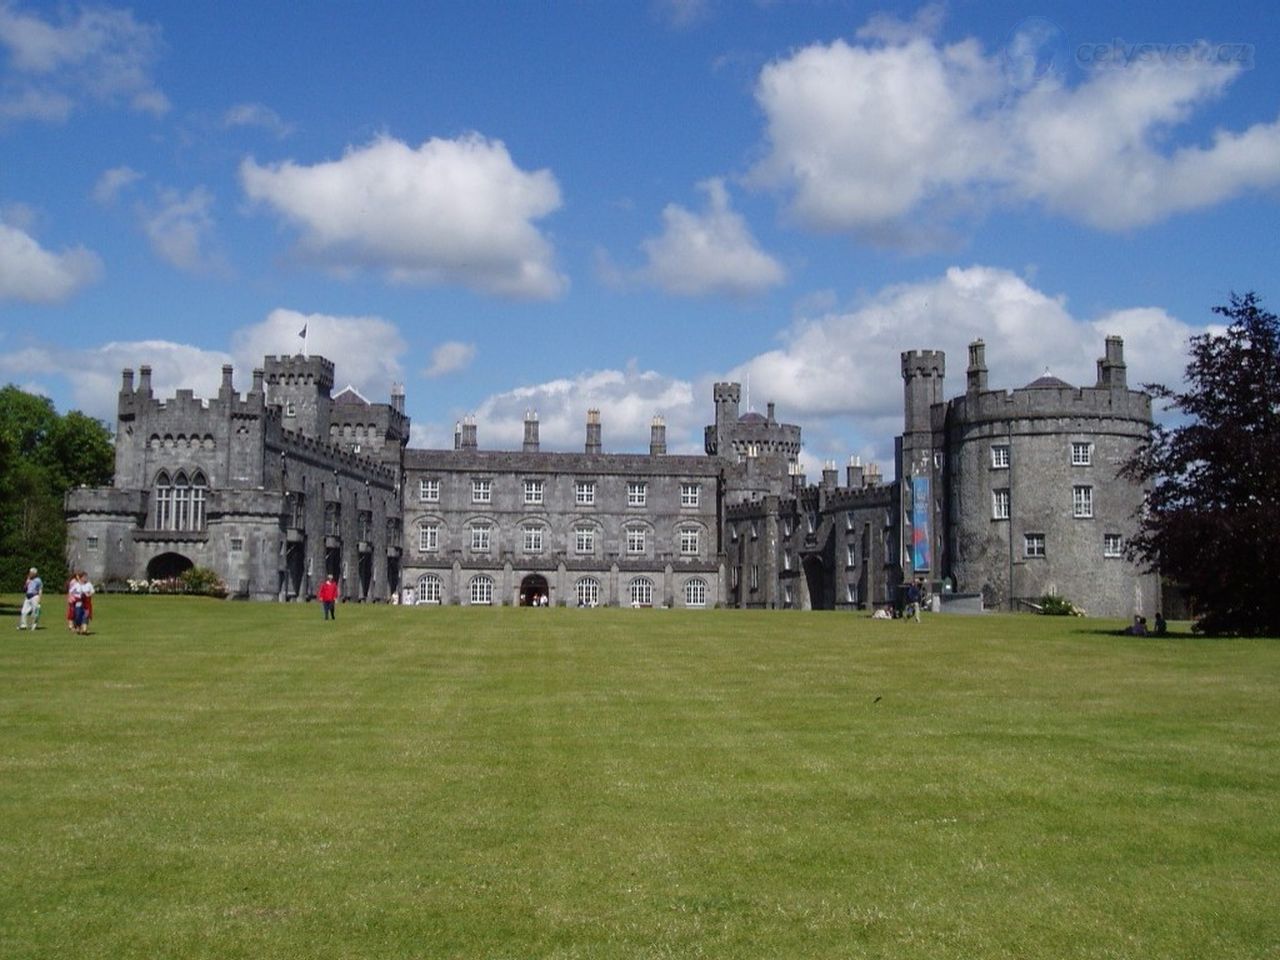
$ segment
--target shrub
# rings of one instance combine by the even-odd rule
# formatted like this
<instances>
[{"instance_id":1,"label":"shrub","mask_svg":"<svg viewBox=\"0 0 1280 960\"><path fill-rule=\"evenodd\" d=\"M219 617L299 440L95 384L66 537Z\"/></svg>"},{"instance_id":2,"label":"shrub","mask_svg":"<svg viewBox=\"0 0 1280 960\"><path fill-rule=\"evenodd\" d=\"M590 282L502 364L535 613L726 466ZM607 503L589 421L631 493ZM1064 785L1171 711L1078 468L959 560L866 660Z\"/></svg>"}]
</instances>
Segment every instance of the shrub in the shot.
<instances>
[{"instance_id":1,"label":"shrub","mask_svg":"<svg viewBox=\"0 0 1280 960\"><path fill-rule=\"evenodd\" d=\"M183 593L224 598L228 595L228 590L224 581L211 569L200 567L193 567L183 572L177 579L180 583L179 591Z\"/></svg>"},{"instance_id":2,"label":"shrub","mask_svg":"<svg viewBox=\"0 0 1280 960\"><path fill-rule=\"evenodd\" d=\"M1068 600L1053 594L1047 594L1040 599L1040 611L1041 615L1058 616L1083 616L1083 612Z\"/></svg>"}]
</instances>

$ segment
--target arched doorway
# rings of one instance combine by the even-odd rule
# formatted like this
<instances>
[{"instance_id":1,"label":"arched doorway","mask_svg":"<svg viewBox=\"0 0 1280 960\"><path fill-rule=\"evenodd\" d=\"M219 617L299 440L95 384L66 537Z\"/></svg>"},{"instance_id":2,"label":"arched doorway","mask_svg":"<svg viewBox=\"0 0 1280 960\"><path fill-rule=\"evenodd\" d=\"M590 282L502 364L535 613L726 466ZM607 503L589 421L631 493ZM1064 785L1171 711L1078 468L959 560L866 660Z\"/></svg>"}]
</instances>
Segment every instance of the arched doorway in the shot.
<instances>
[{"instance_id":1,"label":"arched doorway","mask_svg":"<svg viewBox=\"0 0 1280 960\"><path fill-rule=\"evenodd\" d=\"M193 561L181 554L170 552L166 552L155 557L148 563L146 572L148 580L161 580L175 578L194 566Z\"/></svg>"},{"instance_id":2,"label":"arched doorway","mask_svg":"<svg viewBox=\"0 0 1280 960\"><path fill-rule=\"evenodd\" d=\"M549 586L546 578L538 574L531 574L526 576L521 580L519 602L520 606L535 606L542 605L543 598L547 598L549 603Z\"/></svg>"},{"instance_id":3,"label":"arched doorway","mask_svg":"<svg viewBox=\"0 0 1280 960\"><path fill-rule=\"evenodd\" d=\"M827 585L828 575L820 558L816 555L804 557L802 563L806 592L808 601L807 605L802 605L802 609L820 610L833 608L834 604L828 596Z\"/></svg>"}]
</instances>

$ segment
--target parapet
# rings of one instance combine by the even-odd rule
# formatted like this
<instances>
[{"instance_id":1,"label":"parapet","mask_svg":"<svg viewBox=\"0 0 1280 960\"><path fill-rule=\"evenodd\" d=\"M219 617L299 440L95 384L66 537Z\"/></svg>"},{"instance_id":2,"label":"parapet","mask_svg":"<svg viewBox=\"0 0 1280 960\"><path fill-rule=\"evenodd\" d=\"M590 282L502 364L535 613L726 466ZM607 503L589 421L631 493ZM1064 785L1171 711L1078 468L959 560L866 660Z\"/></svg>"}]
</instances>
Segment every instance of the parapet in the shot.
<instances>
[{"instance_id":1,"label":"parapet","mask_svg":"<svg viewBox=\"0 0 1280 960\"><path fill-rule=\"evenodd\" d=\"M913 350L902 352L901 357L902 378L923 377L945 378L945 351L933 350Z\"/></svg>"}]
</instances>

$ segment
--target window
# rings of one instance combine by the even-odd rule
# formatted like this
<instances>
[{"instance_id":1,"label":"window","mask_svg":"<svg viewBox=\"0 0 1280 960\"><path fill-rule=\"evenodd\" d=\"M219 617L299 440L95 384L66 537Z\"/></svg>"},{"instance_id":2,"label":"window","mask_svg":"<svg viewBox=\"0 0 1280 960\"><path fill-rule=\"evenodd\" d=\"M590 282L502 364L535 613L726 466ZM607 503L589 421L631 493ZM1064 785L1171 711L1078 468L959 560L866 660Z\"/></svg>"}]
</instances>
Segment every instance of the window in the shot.
<instances>
[{"instance_id":1,"label":"window","mask_svg":"<svg viewBox=\"0 0 1280 960\"><path fill-rule=\"evenodd\" d=\"M99 538L96 536L91 536L86 539L87 550L94 551L98 550L99 544ZM234 540L233 543L233 550L234 546Z\"/></svg>"},{"instance_id":2,"label":"window","mask_svg":"<svg viewBox=\"0 0 1280 960\"><path fill-rule=\"evenodd\" d=\"M856 566L857 560L857 547L853 544L846 544L846 567L852 567Z\"/></svg>"},{"instance_id":3,"label":"window","mask_svg":"<svg viewBox=\"0 0 1280 960\"><path fill-rule=\"evenodd\" d=\"M470 584L470 602L474 605L491 605L493 601L493 579L485 574L473 578Z\"/></svg>"},{"instance_id":4,"label":"window","mask_svg":"<svg viewBox=\"0 0 1280 960\"><path fill-rule=\"evenodd\" d=\"M636 482L634 481L627 484L627 500L628 506L634 507L645 506L647 501L647 484L644 482Z\"/></svg>"},{"instance_id":5,"label":"window","mask_svg":"<svg viewBox=\"0 0 1280 960\"><path fill-rule=\"evenodd\" d=\"M543 549L543 528L540 526L527 526L523 528L523 544L525 553L540 553Z\"/></svg>"},{"instance_id":6,"label":"window","mask_svg":"<svg viewBox=\"0 0 1280 960\"><path fill-rule=\"evenodd\" d=\"M243 552L244 542L243 538L231 538L229 545L230 552Z\"/></svg>"},{"instance_id":7,"label":"window","mask_svg":"<svg viewBox=\"0 0 1280 960\"><path fill-rule=\"evenodd\" d=\"M439 550L439 526L433 523L431 524L421 524L419 527L419 552L427 552Z\"/></svg>"},{"instance_id":8,"label":"window","mask_svg":"<svg viewBox=\"0 0 1280 960\"><path fill-rule=\"evenodd\" d=\"M1122 549L1122 537L1118 534L1104 534L1104 557L1121 557L1123 552Z\"/></svg>"},{"instance_id":9,"label":"window","mask_svg":"<svg viewBox=\"0 0 1280 960\"><path fill-rule=\"evenodd\" d=\"M691 607L702 607L706 605L707 599L707 582L700 578L693 578L685 582L684 593L685 605Z\"/></svg>"},{"instance_id":10,"label":"window","mask_svg":"<svg viewBox=\"0 0 1280 960\"><path fill-rule=\"evenodd\" d=\"M750 568L750 589L754 591L759 589L759 568L758 564L752 564Z\"/></svg>"},{"instance_id":11,"label":"window","mask_svg":"<svg viewBox=\"0 0 1280 960\"><path fill-rule=\"evenodd\" d=\"M853 530L855 525L854 513L851 511L847 511L845 515L845 527L847 531Z\"/></svg>"},{"instance_id":12,"label":"window","mask_svg":"<svg viewBox=\"0 0 1280 960\"><path fill-rule=\"evenodd\" d=\"M579 554L590 554L594 553L595 535L594 529L590 528L575 528L575 552Z\"/></svg>"},{"instance_id":13,"label":"window","mask_svg":"<svg viewBox=\"0 0 1280 960\"><path fill-rule=\"evenodd\" d=\"M694 483L681 483L680 487L681 507L698 507L700 502L700 488L698 484Z\"/></svg>"},{"instance_id":14,"label":"window","mask_svg":"<svg viewBox=\"0 0 1280 960\"><path fill-rule=\"evenodd\" d=\"M595 505L596 485L594 481L575 481L575 503L579 505Z\"/></svg>"},{"instance_id":15,"label":"window","mask_svg":"<svg viewBox=\"0 0 1280 960\"><path fill-rule=\"evenodd\" d=\"M1007 520L1010 516L1010 490L1007 488L993 490L992 495L992 518L996 520Z\"/></svg>"},{"instance_id":16,"label":"window","mask_svg":"<svg viewBox=\"0 0 1280 960\"><path fill-rule=\"evenodd\" d=\"M849 604L856 605L858 602L858 594L857 585L854 583L846 583L846 600Z\"/></svg>"},{"instance_id":17,"label":"window","mask_svg":"<svg viewBox=\"0 0 1280 960\"><path fill-rule=\"evenodd\" d=\"M758 540L758 521L752 521L750 527L750 536L751 540Z\"/></svg>"},{"instance_id":18,"label":"window","mask_svg":"<svg viewBox=\"0 0 1280 960\"><path fill-rule=\"evenodd\" d=\"M729 524L729 530L730 538L731 542L738 542L738 532L736 524Z\"/></svg>"},{"instance_id":19,"label":"window","mask_svg":"<svg viewBox=\"0 0 1280 960\"><path fill-rule=\"evenodd\" d=\"M442 603L442 579L436 574L426 574L419 578L416 588L416 602L420 604L431 604L438 605Z\"/></svg>"},{"instance_id":20,"label":"window","mask_svg":"<svg viewBox=\"0 0 1280 960\"><path fill-rule=\"evenodd\" d=\"M784 538L788 538L792 535L793 527L792 520L788 518L783 520L782 533Z\"/></svg>"},{"instance_id":21,"label":"window","mask_svg":"<svg viewBox=\"0 0 1280 960\"><path fill-rule=\"evenodd\" d=\"M1092 451L1093 445L1088 442L1072 442L1071 447L1071 462L1073 466L1089 466L1092 462Z\"/></svg>"},{"instance_id":22,"label":"window","mask_svg":"<svg viewBox=\"0 0 1280 960\"><path fill-rule=\"evenodd\" d=\"M490 550L491 544L491 526L487 523L476 523L471 528L471 550L479 552L486 552Z\"/></svg>"},{"instance_id":23,"label":"window","mask_svg":"<svg viewBox=\"0 0 1280 960\"><path fill-rule=\"evenodd\" d=\"M792 570L792 552L787 548L783 553L783 569L787 571Z\"/></svg>"},{"instance_id":24,"label":"window","mask_svg":"<svg viewBox=\"0 0 1280 960\"><path fill-rule=\"evenodd\" d=\"M1024 555L1029 558L1036 557L1042 558L1046 556L1046 550L1045 535L1037 533L1029 533L1024 535Z\"/></svg>"},{"instance_id":25,"label":"window","mask_svg":"<svg viewBox=\"0 0 1280 960\"><path fill-rule=\"evenodd\" d=\"M487 479L473 479L472 484L472 501L475 503L490 503L492 498L492 481Z\"/></svg>"},{"instance_id":26,"label":"window","mask_svg":"<svg viewBox=\"0 0 1280 960\"><path fill-rule=\"evenodd\" d=\"M630 583L629 595L632 606L651 606L653 601L653 582L646 577L638 577Z\"/></svg>"},{"instance_id":27,"label":"window","mask_svg":"<svg viewBox=\"0 0 1280 960\"><path fill-rule=\"evenodd\" d=\"M167 473L161 472L157 477L155 487L156 511L156 529L182 531L199 531L205 529L205 508L208 488L203 473L197 472L189 479L183 471L171 479Z\"/></svg>"},{"instance_id":28,"label":"window","mask_svg":"<svg viewBox=\"0 0 1280 960\"><path fill-rule=\"evenodd\" d=\"M541 480L534 480L526 479L523 484L524 492L524 503L533 505L542 504L544 495L544 482Z\"/></svg>"},{"instance_id":29,"label":"window","mask_svg":"<svg viewBox=\"0 0 1280 960\"><path fill-rule=\"evenodd\" d=\"M731 568L730 575L730 587L734 590L738 589L740 577L740 567L735 565Z\"/></svg>"},{"instance_id":30,"label":"window","mask_svg":"<svg viewBox=\"0 0 1280 960\"><path fill-rule=\"evenodd\" d=\"M1010 447L1006 444L994 445L991 448L991 464L992 468L1001 469L1005 469L1009 468L1010 462Z\"/></svg>"},{"instance_id":31,"label":"window","mask_svg":"<svg viewBox=\"0 0 1280 960\"><path fill-rule=\"evenodd\" d=\"M681 529L679 534L680 542L680 550L681 554L692 555L698 554L700 537L698 529Z\"/></svg>"},{"instance_id":32,"label":"window","mask_svg":"<svg viewBox=\"0 0 1280 960\"><path fill-rule=\"evenodd\" d=\"M285 410L284 412L286 417L296 417L296 406L294 401L290 400L285 402Z\"/></svg>"},{"instance_id":33,"label":"window","mask_svg":"<svg viewBox=\"0 0 1280 960\"><path fill-rule=\"evenodd\" d=\"M419 499L423 502L438 502L440 495L440 482L438 479L420 480Z\"/></svg>"},{"instance_id":34,"label":"window","mask_svg":"<svg viewBox=\"0 0 1280 960\"><path fill-rule=\"evenodd\" d=\"M1072 502L1073 516L1077 518L1091 518L1093 514L1092 486L1078 485L1073 487Z\"/></svg>"},{"instance_id":35,"label":"window","mask_svg":"<svg viewBox=\"0 0 1280 960\"><path fill-rule=\"evenodd\" d=\"M576 582L575 591L577 605L581 607L598 607L600 586L598 581L591 577L585 577Z\"/></svg>"},{"instance_id":36,"label":"window","mask_svg":"<svg viewBox=\"0 0 1280 960\"><path fill-rule=\"evenodd\" d=\"M626 531L626 543L627 553L632 554L640 554L645 552L646 548L646 531L644 528L630 527Z\"/></svg>"},{"instance_id":37,"label":"window","mask_svg":"<svg viewBox=\"0 0 1280 960\"><path fill-rule=\"evenodd\" d=\"M793 591L791 586L789 583L783 585L783 606L787 608L791 607L793 603Z\"/></svg>"}]
</instances>

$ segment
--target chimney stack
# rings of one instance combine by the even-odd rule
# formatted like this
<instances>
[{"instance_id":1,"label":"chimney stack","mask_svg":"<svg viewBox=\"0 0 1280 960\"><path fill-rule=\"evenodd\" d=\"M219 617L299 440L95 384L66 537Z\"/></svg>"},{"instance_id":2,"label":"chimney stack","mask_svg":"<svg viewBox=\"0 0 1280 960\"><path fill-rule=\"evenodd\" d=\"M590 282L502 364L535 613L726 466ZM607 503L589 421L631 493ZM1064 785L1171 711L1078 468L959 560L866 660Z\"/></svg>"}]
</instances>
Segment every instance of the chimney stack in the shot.
<instances>
[{"instance_id":1,"label":"chimney stack","mask_svg":"<svg viewBox=\"0 0 1280 960\"><path fill-rule=\"evenodd\" d=\"M851 456L846 470L847 487L851 489L861 489L863 485L863 467L859 456Z\"/></svg>"},{"instance_id":2,"label":"chimney stack","mask_svg":"<svg viewBox=\"0 0 1280 960\"><path fill-rule=\"evenodd\" d=\"M824 461L824 466L822 476L822 486L828 490L833 489L837 486L838 480L838 473L835 462L832 460Z\"/></svg>"},{"instance_id":3,"label":"chimney stack","mask_svg":"<svg viewBox=\"0 0 1280 960\"><path fill-rule=\"evenodd\" d=\"M477 427L474 415L469 415L463 418L461 441L461 448L474 450L477 449Z\"/></svg>"},{"instance_id":4,"label":"chimney stack","mask_svg":"<svg viewBox=\"0 0 1280 960\"><path fill-rule=\"evenodd\" d=\"M651 424L650 456L663 456L667 454L665 420L659 415L654 415Z\"/></svg>"},{"instance_id":5,"label":"chimney stack","mask_svg":"<svg viewBox=\"0 0 1280 960\"><path fill-rule=\"evenodd\" d=\"M152 396L151 376L152 368L148 365L144 364L139 367L139 378L138 391L148 397Z\"/></svg>"},{"instance_id":6,"label":"chimney stack","mask_svg":"<svg viewBox=\"0 0 1280 960\"><path fill-rule=\"evenodd\" d=\"M599 409L592 408L587 411L585 453L590 454L602 454L602 429Z\"/></svg>"},{"instance_id":7,"label":"chimney stack","mask_svg":"<svg viewBox=\"0 0 1280 960\"><path fill-rule=\"evenodd\" d=\"M540 444L539 437L539 424L537 411L526 409L523 422L524 434L522 450L527 453L532 452L538 452Z\"/></svg>"},{"instance_id":8,"label":"chimney stack","mask_svg":"<svg viewBox=\"0 0 1280 960\"><path fill-rule=\"evenodd\" d=\"M971 394L987 390L987 368L985 364L985 345L983 339L976 339L969 344L969 364L966 372L967 380L967 392Z\"/></svg>"}]
</instances>

